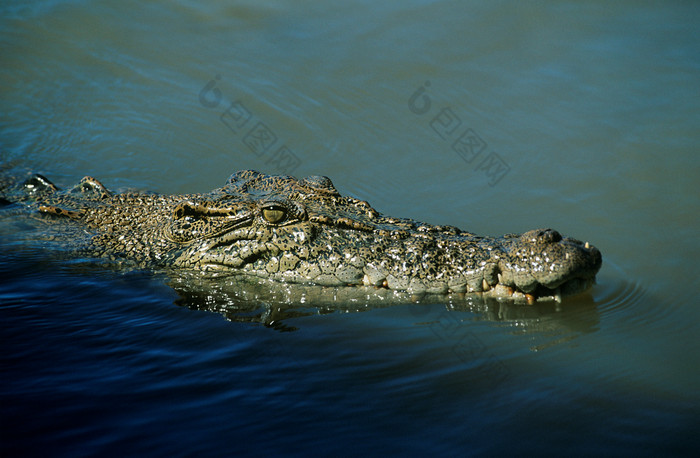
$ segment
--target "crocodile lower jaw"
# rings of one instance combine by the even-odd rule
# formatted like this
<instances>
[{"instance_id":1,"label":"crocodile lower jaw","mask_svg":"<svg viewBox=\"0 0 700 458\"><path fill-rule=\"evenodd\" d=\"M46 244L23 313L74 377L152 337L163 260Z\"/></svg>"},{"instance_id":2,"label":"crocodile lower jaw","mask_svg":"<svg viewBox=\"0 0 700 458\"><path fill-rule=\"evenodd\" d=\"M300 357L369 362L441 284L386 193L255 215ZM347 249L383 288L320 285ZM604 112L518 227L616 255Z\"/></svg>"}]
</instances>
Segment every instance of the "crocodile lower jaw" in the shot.
<instances>
[{"instance_id":1,"label":"crocodile lower jaw","mask_svg":"<svg viewBox=\"0 0 700 458\"><path fill-rule=\"evenodd\" d=\"M367 274L358 282L345 282L331 276L327 276L321 282L317 277L313 279L304 277L300 275L296 276L264 275L260 272L245 272L245 265L242 273L292 285L311 285L337 287L356 287L360 286L416 294L471 294L532 304L538 301L552 301L561 302L563 297L576 295L590 289L595 282L595 277L583 277L573 278L552 288L540 284L532 291L526 292L513 285L507 285L501 282L491 285L484 280L475 288L470 288L464 283L448 286L445 282L434 288L426 288L422 283L418 283L418 288L397 286L391 276L380 280L376 282L372 282ZM205 272L228 275L233 273L230 264L221 262L211 262L200 268ZM500 273L497 278L502 281Z\"/></svg>"},{"instance_id":2,"label":"crocodile lower jaw","mask_svg":"<svg viewBox=\"0 0 700 458\"><path fill-rule=\"evenodd\" d=\"M482 293L485 296L500 298L509 298L518 301L526 301L529 305L539 301L551 301L562 302L562 297L575 295L590 289L595 282L595 278L575 278L567 281L555 288L549 288L540 284L534 292L526 293L514 287L498 284L485 289Z\"/></svg>"}]
</instances>

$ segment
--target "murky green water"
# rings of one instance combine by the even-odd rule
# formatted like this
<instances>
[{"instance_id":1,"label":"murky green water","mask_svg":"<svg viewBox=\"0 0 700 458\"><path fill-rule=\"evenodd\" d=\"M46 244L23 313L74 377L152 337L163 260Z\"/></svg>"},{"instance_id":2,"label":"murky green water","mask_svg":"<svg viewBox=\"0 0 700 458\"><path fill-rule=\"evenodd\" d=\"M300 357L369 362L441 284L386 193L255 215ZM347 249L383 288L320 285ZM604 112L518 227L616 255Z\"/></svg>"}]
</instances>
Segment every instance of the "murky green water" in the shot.
<instances>
[{"instance_id":1,"label":"murky green water","mask_svg":"<svg viewBox=\"0 0 700 458\"><path fill-rule=\"evenodd\" d=\"M142 272L123 273L50 258L23 225L0 223L0 295L2 319L2 454L207 453L433 453L641 454L688 453L699 445L694 432L700 406L698 342L699 174L700 6L693 2L359 2L123 2L39 1L0 5L0 151L2 162L37 170L65 187L91 174L113 189L145 189L168 193L209 191L238 169L331 177L339 191L364 199L384 213L495 235L548 226L599 246L605 262L590 297L527 309L493 304L407 303L355 313L324 313L334 302L284 316L282 330L225 319L223 314L200 311L242 300L229 292L182 289L171 278ZM253 316L273 313L261 304Z\"/></svg>"}]
</instances>

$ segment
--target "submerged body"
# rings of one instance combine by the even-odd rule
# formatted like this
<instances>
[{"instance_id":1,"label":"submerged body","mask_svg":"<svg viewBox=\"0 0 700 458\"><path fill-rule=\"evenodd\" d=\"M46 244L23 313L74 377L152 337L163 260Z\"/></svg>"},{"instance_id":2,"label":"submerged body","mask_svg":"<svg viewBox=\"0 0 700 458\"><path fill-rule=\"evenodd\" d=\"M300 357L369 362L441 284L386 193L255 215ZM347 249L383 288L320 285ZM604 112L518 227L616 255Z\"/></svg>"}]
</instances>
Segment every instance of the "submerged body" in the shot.
<instances>
[{"instance_id":1,"label":"submerged body","mask_svg":"<svg viewBox=\"0 0 700 458\"><path fill-rule=\"evenodd\" d=\"M587 289L593 282L602 262L600 253L594 246L561 235L552 229L540 229L497 237L483 237L449 226L436 226L408 219L387 217L381 214L364 201L340 195L328 177L314 176L299 180L289 176L271 176L247 169L233 174L224 186L205 194L178 195L138 194L113 194L95 179L86 177L74 188L63 192L38 174L0 194L0 203L25 205L47 218L51 224L64 224L67 231L77 229L90 235L77 249L89 255L132 260L142 266L177 268L220 273L240 273L284 282L333 286L371 286L418 293L476 293L533 300L546 297L557 299Z\"/></svg>"}]
</instances>

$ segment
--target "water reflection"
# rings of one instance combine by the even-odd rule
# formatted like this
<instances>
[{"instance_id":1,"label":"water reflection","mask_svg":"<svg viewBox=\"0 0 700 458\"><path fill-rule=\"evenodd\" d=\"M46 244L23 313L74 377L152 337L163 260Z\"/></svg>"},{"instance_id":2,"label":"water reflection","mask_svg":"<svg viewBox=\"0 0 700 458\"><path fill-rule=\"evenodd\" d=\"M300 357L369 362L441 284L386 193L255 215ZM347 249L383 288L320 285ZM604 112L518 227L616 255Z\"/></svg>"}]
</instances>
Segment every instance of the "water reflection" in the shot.
<instances>
[{"instance_id":1,"label":"water reflection","mask_svg":"<svg viewBox=\"0 0 700 458\"><path fill-rule=\"evenodd\" d=\"M530 305L524 303L472 294L431 295L427 294L418 295L370 287L329 287L283 284L266 280L239 276L217 277L204 276L199 273L176 272L169 275L168 283L178 294L177 305L219 313L232 322L256 323L282 331L296 330L298 325L294 318L337 312L345 313L365 311L393 306L410 305L410 312L416 323L425 323L437 305L447 312L469 312L469 320L483 320L503 323L515 329L517 333L538 333L553 336L571 336L589 333L596 331L600 321L597 303L589 292L567 298L560 304L553 301L543 301Z\"/></svg>"}]
</instances>

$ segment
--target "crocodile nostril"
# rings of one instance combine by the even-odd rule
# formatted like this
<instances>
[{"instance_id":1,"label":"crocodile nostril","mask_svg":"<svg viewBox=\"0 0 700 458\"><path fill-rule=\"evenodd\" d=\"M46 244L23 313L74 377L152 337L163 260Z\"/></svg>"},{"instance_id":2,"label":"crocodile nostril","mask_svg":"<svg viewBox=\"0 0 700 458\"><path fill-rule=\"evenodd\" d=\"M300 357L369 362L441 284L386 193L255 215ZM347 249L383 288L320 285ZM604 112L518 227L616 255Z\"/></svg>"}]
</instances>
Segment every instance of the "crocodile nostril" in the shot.
<instances>
[{"instance_id":1,"label":"crocodile nostril","mask_svg":"<svg viewBox=\"0 0 700 458\"><path fill-rule=\"evenodd\" d=\"M555 243L561 241L562 237L558 231L551 229L544 229L538 233L538 238L542 241L548 243Z\"/></svg>"},{"instance_id":2,"label":"crocodile nostril","mask_svg":"<svg viewBox=\"0 0 700 458\"><path fill-rule=\"evenodd\" d=\"M558 231L551 229L536 229L526 232L521 235L521 239L530 243L539 244L545 244L556 243L562 240L562 236Z\"/></svg>"}]
</instances>

